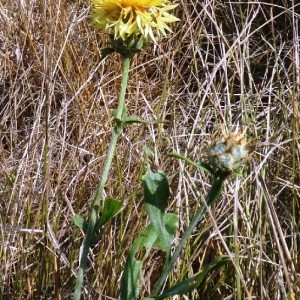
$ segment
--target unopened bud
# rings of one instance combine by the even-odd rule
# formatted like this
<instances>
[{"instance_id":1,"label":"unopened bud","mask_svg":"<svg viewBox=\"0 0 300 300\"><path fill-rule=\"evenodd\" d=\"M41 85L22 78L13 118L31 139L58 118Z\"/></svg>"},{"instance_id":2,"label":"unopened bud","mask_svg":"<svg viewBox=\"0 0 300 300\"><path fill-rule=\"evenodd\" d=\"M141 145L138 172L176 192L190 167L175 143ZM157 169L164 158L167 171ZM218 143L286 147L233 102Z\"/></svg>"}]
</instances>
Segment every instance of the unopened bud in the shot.
<instances>
[{"instance_id":1,"label":"unopened bud","mask_svg":"<svg viewBox=\"0 0 300 300\"><path fill-rule=\"evenodd\" d=\"M208 155L211 166L218 169L218 170L226 172L231 171L237 171L241 167L248 155L248 152L246 146L246 141L243 134L237 133L233 133L228 135L225 135L220 139L212 143L208 150Z\"/></svg>"}]
</instances>

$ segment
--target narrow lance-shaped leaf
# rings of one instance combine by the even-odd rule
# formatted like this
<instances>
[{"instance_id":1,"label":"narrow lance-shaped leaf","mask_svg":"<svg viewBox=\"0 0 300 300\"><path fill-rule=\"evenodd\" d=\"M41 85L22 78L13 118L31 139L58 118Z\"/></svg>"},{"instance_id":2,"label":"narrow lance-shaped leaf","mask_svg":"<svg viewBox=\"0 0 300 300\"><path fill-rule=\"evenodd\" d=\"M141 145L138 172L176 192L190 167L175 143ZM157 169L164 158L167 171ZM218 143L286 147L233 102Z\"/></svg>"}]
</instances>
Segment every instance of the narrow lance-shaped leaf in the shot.
<instances>
[{"instance_id":1,"label":"narrow lance-shaped leaf","mask_svg":"<svg viewBox=\"0 0 300 300\"><path fill-rule=\"evenodd\" d=\"M197 288L205 279L211 271L217 270L221 268L228 262L228 258L226 257L222 257L216 262L207 265L196 275L190 278L188 278L176 284L172 287L168 289L164 292L158 297L157 296L156 300L161 300L173 295L181 295L186 294Z\"/></svg>"},{"instance_id":2,"label":"narrow lance-shaped leaf","mask_svg":"<svg viewBox=\"0 0 300 300\"><path fill-rule=\"evenodd\" d=\"M133 300L137 299L139 291L139 284L141 269L144 261L148 255L153 245L157 239L157 234L151 223L135 241L129 252L122 277L121 286L121 300ZM139 251L145 251L145 252L139 261L136 257Z\"/></svg>"},{"instance_id":3,"label":"narrow lance-shaped leaf","mask_svg":"<svg viewBox=\"0 0 300 300\"><path fill-rule=\"evenodd\" d=\"M82 216L76 214L76 215L73 216L72 219L75 225L79 228L85 233L87 232L88 224L84 219Z\"/></svg>"},{"instance_id":4,"label":"narrow lance-shaped leaf","mask_svg":"<svg viewBox=\"0 0 300 300\"><path fill-rule=\"evenodd\" d=\"M204 162L195 162L188 158L180 154L172 152L173 153L168 154L169 157L171 157L175 158L180 159L190 164L198 169L200 169L207 173L211 175L214 173L212 167L211 169L210 165Z\"/></svg>"},{"instance_id":5,"label":"narrow lance-shaped leaf","mask_svg":"<svg viewBox=\"0 0 300 300\"><path fill-rule=\"evenodd\" d=\"M99 229L113 218L122 208L122 201L109 197L108 196L105 200L102 212L100 217L96 224L95 229L95 231L99 230Z\"/></svg>"},{"instance_id":6,"label":"narrow lance-shaped leaf","mask_svg":"<svg viewBox=\"0 0 300 300\"><path fill-rule=\"evenodd\" d=\"M137 299L139 291L139 283L140 275L142 264L142 262L137 260L132 256L130 254L127 259L124 271L122 278L121 287L121 292L120 299L123 300L132 300Z\"/></svg>"},{"instance_id":7,"label":"narrow lance-shaped leaf","mask_svg":"<svg viewBox=\"0 0 300 300\"><path fill-rule=\"evenodd\" d=\"M102 237L103 229L102 227L107 223L118 213L119 213L122 208L122 201L114 199L110 197L109 197L105 199L105 200L102 212L100 216L97 220L93 231L93 236L90 242L92 246L93 245L96 244L100 241Z\"/></svg>"}]
</instances>

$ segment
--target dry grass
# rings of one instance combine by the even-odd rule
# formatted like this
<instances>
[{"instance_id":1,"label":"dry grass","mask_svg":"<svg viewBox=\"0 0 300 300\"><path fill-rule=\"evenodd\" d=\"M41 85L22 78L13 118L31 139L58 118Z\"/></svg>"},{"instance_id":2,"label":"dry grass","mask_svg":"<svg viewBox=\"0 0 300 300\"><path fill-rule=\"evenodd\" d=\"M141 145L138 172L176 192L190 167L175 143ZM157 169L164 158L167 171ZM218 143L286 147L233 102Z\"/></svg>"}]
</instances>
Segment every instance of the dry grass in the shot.
<instances>
[{"instance_id":1,"label":"dry grass","mask_svg":"<svg viewBox=\"0 0 300 300\"><path fill-rule=\"evenodd\" d=\"M244 126L255 147L243 177L228 180L222 198L199 227L170 280L170 284L196 272L204 265L222 255L228 255L233 259L224 270L213 275L187 299L284 299L292 289L300 300L300 238L299 117L300 73L300 5L295 1L284 0L240 2L181 0L176 14L183 20L173 27L175 32L156 46L151 44L135 58L132 68L127 97L127 105L130 113L146 119L164 119L170 122L162 126L152 125L133 125L126 129L122 136L106 190L107 194L124 200L124 210L106 230L102 242L91 251L85 288L85 299L118 299L119 283L127 252L134 237L147 225L143 211L140 179L143 172L143 147L147 144L154 149L153 165L165 171L170 180L172 194L169 209L180 213L180 230L184 229L189 219L204 198L209 181L203 174L165 155L175 150L196 160L202 157L213 133L222 127L233 128L237 125ZM76 213L88 217L91 198L95 190L110 135L112 112L115 107L120 83L120 58L115 54L100 62L100 50L107 45L106 37L97 32L90 26L88 18L89 9L86 1L3 0L0 4L0 199L1 214L0 241L1 299L69 299L74 287L79 248L84 235L72 224L71 218ZM155 251L144 270L143 291L147 295L162 266L163 257Z\"/></svg>"}]
</instances>

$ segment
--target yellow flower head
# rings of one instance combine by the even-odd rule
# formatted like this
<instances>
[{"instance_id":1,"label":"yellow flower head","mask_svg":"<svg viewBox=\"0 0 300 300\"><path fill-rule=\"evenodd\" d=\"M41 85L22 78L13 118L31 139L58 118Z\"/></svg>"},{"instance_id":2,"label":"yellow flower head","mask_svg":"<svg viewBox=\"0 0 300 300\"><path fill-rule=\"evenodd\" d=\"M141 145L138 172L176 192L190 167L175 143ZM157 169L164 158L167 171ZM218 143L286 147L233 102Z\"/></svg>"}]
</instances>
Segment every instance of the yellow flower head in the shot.
<instances>
[{"instance_id":1,"label":"yellow flower head","mask_svg":"<svg viewBox=\"0 0 300 300\"><path fill-rule=\"evenodd\" d=\"M171 32L171 30L166 23L168 23L180 20L167 12L178 6L171 3L167 0L92 0L93 8L92 19L95 27L109 33L114 33L114 39L118 39L120 38L124 41L131 37L143 37L147 39L149 36L154 42L156 41L154 35L153 30L154 28L159 36L161 34L166 35L166 30Z\"/></svg>"}]
</instances>

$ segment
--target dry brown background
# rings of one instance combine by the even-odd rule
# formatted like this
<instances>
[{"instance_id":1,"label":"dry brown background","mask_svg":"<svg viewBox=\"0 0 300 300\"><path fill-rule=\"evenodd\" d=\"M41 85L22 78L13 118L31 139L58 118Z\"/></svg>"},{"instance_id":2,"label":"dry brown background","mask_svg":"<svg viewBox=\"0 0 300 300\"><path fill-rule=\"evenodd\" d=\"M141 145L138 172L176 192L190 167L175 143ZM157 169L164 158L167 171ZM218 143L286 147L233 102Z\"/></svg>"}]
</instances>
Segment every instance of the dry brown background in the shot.
<instances>
[{"instance_id":1,"label":"dry brown background","mask_svg":"<svg viewBox=\"0 0 300 300\"><path fill-rule=\"evenodd\" d=\"M169 281L169 285L194 274L221 255L230 255L236 258L220 271L213 272L197 290L184 299L247 299L284 299L293 289L296 299L300 299L300 271L299 248L300 209L299 150L300 37L299 33L300 7L298 1L180 1L175 13L182 21L172 25L174 33L162 38L156 46L151 43L133 59L126 103L130 113L145 119L161 119L169 121L162 125L131 125L122 134L105 194L124 200L124 209L106 229L103 240L91 250L87 273L84 299L118 299L120 279L129 247L148 222L142 207L141 176L145 170L143 149L146 144L154 150L153 166L164 171L170 180L171 192L169 210L180 214L179 237L209 189L209 180L204 174L181 162L167 157L167 153L175 151L196 160L202 159L214 133L220 132L222 126L233 130L239 125L246 129L253 152L241 176L227 180L222 197L199 226ZM112 128L112 113L116 105L120 82L120 57L114 54L101 61L99 51L108 44L108 38L90 26L88 1L2 0L0 5L0 272L1 299L69 299L74 288L79 249L83 238L82 232L74 226L71 219L74 214L88 215ZM163 264L163 254L155 251L144 268L141 294L148 295Z\"/></svg>"}]
</instances>

